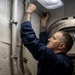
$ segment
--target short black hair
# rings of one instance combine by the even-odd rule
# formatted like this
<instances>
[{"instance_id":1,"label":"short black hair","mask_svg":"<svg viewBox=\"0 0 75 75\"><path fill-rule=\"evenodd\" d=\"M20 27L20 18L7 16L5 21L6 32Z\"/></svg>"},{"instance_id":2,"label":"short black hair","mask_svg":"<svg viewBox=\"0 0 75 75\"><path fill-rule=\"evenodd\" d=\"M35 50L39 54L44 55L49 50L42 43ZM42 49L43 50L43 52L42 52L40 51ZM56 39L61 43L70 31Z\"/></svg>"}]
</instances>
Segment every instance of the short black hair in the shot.
<instances>
[{"instance_id":1,"label":"short black hair","mask_svg":"<svg viewBox=\"0 0 75 75\"><path fill-rule=\"evenodd\" d=\"M64 41L66 45L66 47L67 53L72 47L74 42L73 38L68 32L64 31L59 31L57 32L61 32L64 37Z\"/></svg>"}]
</instances>

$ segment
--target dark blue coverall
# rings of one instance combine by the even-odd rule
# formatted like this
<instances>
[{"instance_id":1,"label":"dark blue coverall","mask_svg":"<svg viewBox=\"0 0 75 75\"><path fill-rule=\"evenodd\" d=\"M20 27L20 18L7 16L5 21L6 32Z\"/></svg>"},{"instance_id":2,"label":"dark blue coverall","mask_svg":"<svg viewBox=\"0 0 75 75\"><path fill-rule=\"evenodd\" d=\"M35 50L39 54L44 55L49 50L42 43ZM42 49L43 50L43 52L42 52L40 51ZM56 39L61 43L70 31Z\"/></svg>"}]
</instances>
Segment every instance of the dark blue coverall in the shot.
<instances>
[{"instance_id":1,"label":"dark blue coverall","mask_svg":"<svg viewBox=\"0 0 75 75\"><path fill-rule=\"evenodd\" d=\"M31 22L29 21L25 21L27 22L23 22L21 25L21 33L20 31L21 35L21 38L23 43L28 49L31 53L35 59L39 61L38 66L38 70L37 75L72 75L73 70L74 66L73 68L73 63L72 62L68 56L65 55L67 54L62 53L58 53L56 54L50 49L46 47L45 43L44 43L47 38L47 33L46 32L42 32L40 36L40 39L37 38L35 33L31 25Z\"/></svg>"}]
</instances>

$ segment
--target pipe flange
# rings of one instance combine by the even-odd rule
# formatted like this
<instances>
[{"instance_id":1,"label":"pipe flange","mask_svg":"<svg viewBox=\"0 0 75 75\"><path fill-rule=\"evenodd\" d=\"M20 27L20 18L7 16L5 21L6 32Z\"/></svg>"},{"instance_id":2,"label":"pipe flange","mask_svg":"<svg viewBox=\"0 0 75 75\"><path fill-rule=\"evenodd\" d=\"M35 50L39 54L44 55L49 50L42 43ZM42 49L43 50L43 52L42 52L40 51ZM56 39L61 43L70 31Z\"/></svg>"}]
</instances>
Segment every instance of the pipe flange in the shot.
<instances>
[{"instance_id":1,"label":"pipe flange","mask_svg":"<svg viewBox=\"0 0 75 75\"><path fill-rule=\"evenodd\" d=\"M13 24L17 25L19 23L17 21L11 20L11 24Z\"/></svg>"}]
</instances>

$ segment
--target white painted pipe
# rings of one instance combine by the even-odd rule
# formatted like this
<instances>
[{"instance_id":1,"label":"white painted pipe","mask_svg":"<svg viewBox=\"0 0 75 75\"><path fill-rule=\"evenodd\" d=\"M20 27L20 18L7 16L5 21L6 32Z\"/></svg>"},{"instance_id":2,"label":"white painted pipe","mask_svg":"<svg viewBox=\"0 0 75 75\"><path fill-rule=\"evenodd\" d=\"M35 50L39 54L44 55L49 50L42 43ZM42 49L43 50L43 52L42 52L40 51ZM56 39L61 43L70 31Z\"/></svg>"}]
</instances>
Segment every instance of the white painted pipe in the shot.
<instances>
[{"instance_id":1,"label":"white painted pipe","mask_svg":"<svg viewBox=\"0 0 75 75\"><path fill-rule=\"evenodd\" d=\"M13 71L13 75L23 75L18 62L19 61L18 58L18 53L19 53L17 49L17 15L18 11L17 13L18 5L18 0L12 0L13 4L12 5L12 21L11 19L12 27L12 62L13 66L12 64Z\"/></svg>"},{"instance_id":2,"label":"white painted pipe","mask_svg":"<svg viewBox=\"0 0 75 75\"><path fill-rule=\"evenodd\" d=\"M17 38L16 34L16 30L17 26L16 28L17 24L16 26L17 20L17 12L18 0L13 0L12 11L12 50L13 56L15 56L15 52L17 47L15 46L17 46L16 43Z\"/></svg>"},{"instance_id":3,"label":"white painted pipe","mask_svg":"<svg viewBox=\"0 0 75 75\"><path fill-rule=\"evenodd\" d=\"M17 24L16 26L17 22L17 10L18 4L18 0L12 0L12 18L11 22L12 26L12 42L11 40L12 44L11 46L12 46L11 50L12 48L12 60L13 66L12 64L13 71L13 75L15 75L15 72L17 72L16 61L14 58L18 59L17 58L17 52L16 54L17 50L17 38L16 34L17 36L16 32Z\"/></svg>"}]
</instances>

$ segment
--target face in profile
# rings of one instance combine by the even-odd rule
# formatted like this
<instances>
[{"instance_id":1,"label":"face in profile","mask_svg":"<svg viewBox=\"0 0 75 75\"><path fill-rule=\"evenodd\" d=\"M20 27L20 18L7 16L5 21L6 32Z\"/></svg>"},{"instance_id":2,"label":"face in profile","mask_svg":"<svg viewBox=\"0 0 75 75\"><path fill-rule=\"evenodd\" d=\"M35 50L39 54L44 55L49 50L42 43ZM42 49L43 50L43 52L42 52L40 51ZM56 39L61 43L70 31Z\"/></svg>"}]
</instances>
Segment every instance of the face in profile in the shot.
<instances>
[{"instance_id":1,"label":"face in profile","mask_svg":"<svg viewBox=\"0 0 75 75\"><path fill-rule=\"evenodd\" d=\"M56 32L52 37L48 39L47 47L53 50L59 49L58 50L61 48L62 50L61 46L63 46L63 42L62 39L63 41L63 36L61 32Z\"/></svg>"}]
</instances>

